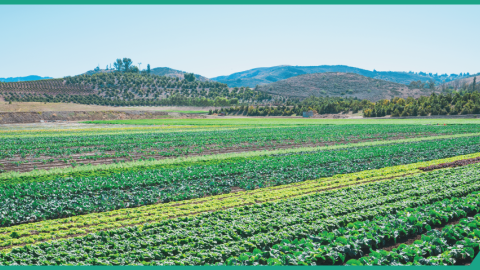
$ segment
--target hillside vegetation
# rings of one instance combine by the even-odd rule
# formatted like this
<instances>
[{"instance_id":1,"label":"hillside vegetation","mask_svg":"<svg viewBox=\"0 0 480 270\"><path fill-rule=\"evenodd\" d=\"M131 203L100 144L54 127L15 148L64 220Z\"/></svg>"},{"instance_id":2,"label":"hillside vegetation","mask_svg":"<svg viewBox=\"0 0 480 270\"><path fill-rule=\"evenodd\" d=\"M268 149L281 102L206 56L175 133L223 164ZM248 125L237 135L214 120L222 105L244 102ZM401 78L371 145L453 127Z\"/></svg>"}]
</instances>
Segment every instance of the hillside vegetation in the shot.
<instances>
[{"instance_id":1,"label":"hillside vegetation","mask_svg":"<svg viewBox=\"0 0 480 270\"><path fill-rule=\"evenodd\" d=\"M299 102L289 104L294 106L233 106L229 108L223 108L219 110L210 111L210 114L215 113L224 113L228 115L263 116L289 116L294 115L301 116L304 112L311 111L316 114L356 113L363 109L363 117L382 117L390 115L394 117L403 116L455 115L464 114L480 114L480 92L476 91L471 93L459 93L437 94L433 93L429 96L423 96L417 99L410 97L406 99L396 97L392 99L383 99L374 103L365 99L361 100L352 98L326 97L309 97Z\"/></svg>"},{"instance_id":2,"label":"hillside vegetation","mask_svg":"<svg viewBox=\"0 0 480 270\"><path fill-rule=\"evenodd\" d=\"M174 78L178 78L182 80L184 79L185 74L189 74L186 72L182 71L173 69L166 67L158 67L150 70L149 74L153 75L170 77ZM114 73L119 70L111 69L98 69L94 70L90 70L80 75L91 75L103 73ZM209 79L203 76L196 74L194 74L195 79L198 81L209 81Z\"/></svg>"},{"instance_id":3,"label":"hillside vegetation","mask_svg":"<svg viewBox=\"0 0 480 270\"><path fill-rule=\"evenodd\" d=\"M372 71L358 68L340 65L330 66L326 65L318 66L286 66L279 66L258 68L236 73L226 76L221 76L210 79L212 80L227 84L229 87L242 86L254 87L258 85L268 84L300 75L307 74L332 72L353 73L376 79L384 80L407 85L414 81L428 82L432 81L438 84L469 76L469 73L451 74L436 74L420 72L416 73L412 72Z\"/></svg>"},{"instance_id":4,"label":"hillside vegetation","mask_svg":"<svg viewBox=\"0 0 480 270\"><path fill-rule=\"evenodd\" d=\"M119 106L160 106L171 105L194 106L225 106L242 102L250 102L268 100L272 99L271 95L244 87L230 89L224 84L212 81L200 81L191 73L183 74L184 78L152 75L144 73L116 72L102 72L91 75L86 74L60 79L15 83L0 83L0 93L6 101L35 102L59 102Z\"/></svg>"},{"instance_id":5,"label":"hillside vegetation","mask_svg":"<svg viewBox=\"0 0 480 270\"><path fill-rule=\"evenodd\" d=\"M441 94L437 95L434 93L428 97L423 96L417 99L411 98L403 99L399 98L395 98L391 100L383 100L369 106L369 108L364 110L364 116L369 117L380 117L388 115L395 116L417 116L440 115L476 114L480 114L480 92L476 91L471 93L466 93L462 95L457 92L454 94L449 93L444 95Z\"/></svg>"},{"instance_id":6,"label":"hillside vegetation","mask_svg":"<svg viewBox=\"0 0 480 270\"><path fill-rule=\"evenodd\" d=\"M292 97L305 98L309 96L325 97L329 96L344 97L352 97L360 99L367 99L372 101L376 101L382 99L389 99L395 97L400 97L405 98L410 97L418 97L422 95L428 95L436 90L433 88L409 88L408 86L383 80L375 79L352 73L317 73L313 74L307 74L294 77L265 85L258 86L254 89L267 93Z\"/></svg>"}]
</instances>

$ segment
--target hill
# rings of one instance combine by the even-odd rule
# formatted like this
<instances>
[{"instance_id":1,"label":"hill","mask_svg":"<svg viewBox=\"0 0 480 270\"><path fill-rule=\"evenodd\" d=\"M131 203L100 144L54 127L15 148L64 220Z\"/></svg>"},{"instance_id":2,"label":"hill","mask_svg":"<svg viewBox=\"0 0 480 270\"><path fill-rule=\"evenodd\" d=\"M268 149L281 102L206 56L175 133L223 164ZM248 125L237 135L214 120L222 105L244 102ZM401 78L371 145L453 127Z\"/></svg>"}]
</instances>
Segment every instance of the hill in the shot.
<instances>
[{"instance_id":1,"label":"hill","mask_svg":"<svg viewBox=\"0 0 480 270\"><path fill-rule=\"evenodd\" d=\"M164 76L175 78L178 78L182 80L184 79L184 74L188 73L187 72L173 69L166 67L159 67L151 69L151 75ZM113 73L117 70L111 69L108 70L104 69L101 69L97 70L91 70L79 75L91 75L103 73ZM210 80L209 79L203 76L196 74L194 74L196 80L205 82Z\"/></svg>"},{"instance_id":2,"label":"hill","mask_svg":"<svg viewBox=\"0 0 480 270\"><path fill-rule=\"evenodd\" d=\"M278 81L305 74L318 73L334 72L349 73L353 73L376 79L379 79L407 85L413 81L429 82L431 80L435 81L438 84L444 81L450 81L465 76L453 74L449 75L445 74L441 75L421 72L417 73L409 72L377 71L371 71L363 69L341 65L327 66L329 65L315 66L291 66L285 65L283 66L279 66L258 68L236 73L226 76L221 76L210 79L212 80L227 84L230 87L235 87L244 86L253 87Z\"/></svg>"},{"instance_id":3,"label":"hill","mask_svg":"<svg viewBox=\"0 0 480 270\"><path fill-rule=\"evenodd\" d=\"M422 95L428 95L434 91L426 88L420 89L416 88L412 89L402 84L371 78L353 73L327 72L329 73L322 73L306 74L275 82L265 85L258 86L254 89L269 94L291 97L305 98L309 96L326 97L350 97L375 101L382 99L389 99L395 97L400 97L404 98L411 97L418 97Z\"/></svg>"},{"instance_id":4,"label":"hill","mask_svg":"<svg viewBox=\"0 0 480 270\"><path fill-rule=\"evenodd\" d=\"M14 77L4 78L0 78L0 82L16 82L29 81L33 81L47 79L53 79L50 77L43 77L35 75L29 75L31 76L19 77Z\"/></svg>"},{"instance_id":5,"label":"hill","mask_svg":"<svg viewBox=\"0 0 480 270\"><path fill-rule=\"evenodd\" d=\"M184 78L184 74L188 72L172 69L167 67L158 67L156 68L151 69L151 74L160 76L177 77L183 80ZM209 79L203 76L196 74L194 74L196 80L205 82L208 81L209 81Z\"/></svg>"},{"instance_id":6,"label":"hill","mask_svg":"<svg viewBox=\"0 0 480 270\"><path fill-rule=\"evenodd\" d=\"M193 76L183 80L178 77L153 75L149 74L111 72L96 72L91 75L86 74L60 79L45 80L29 82L0 83L0 95L5 101L24 102L55 102L120 106L164 106L168 105L181 106L225 106L242 102L248 103L258 101L270 100L274 98L266 93L255 91L247 87L229 89L225 84L217 82L196 80Z\"/></svg>"},{"instance_id":7,"label":"hill","mask_svg":"<svg viewBox=\"0 0 480 270\"><path fill-rule=\"evenodd\" d=\"M480 81L480 72L479 74L473 75L471 76L458 79L445 83L446 84L441 86L448 88L450 88L456 90L463 89L467 89L472 86L473 82L474 82L474 78L476 78L476 85L479 85Z\"/></svg>"}]
</instances>

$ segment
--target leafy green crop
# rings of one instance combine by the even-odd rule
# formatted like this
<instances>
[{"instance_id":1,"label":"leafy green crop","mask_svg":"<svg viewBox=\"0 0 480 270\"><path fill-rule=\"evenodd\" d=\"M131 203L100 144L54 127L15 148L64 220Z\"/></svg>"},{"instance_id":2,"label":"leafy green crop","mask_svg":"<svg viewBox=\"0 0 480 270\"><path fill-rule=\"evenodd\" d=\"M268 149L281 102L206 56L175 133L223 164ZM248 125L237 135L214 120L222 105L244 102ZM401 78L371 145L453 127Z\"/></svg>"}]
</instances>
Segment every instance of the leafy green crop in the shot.
<instances>
[{"instance_id":1,"label":"leafy green crop","mask_svg":"<svg viewBox=\"0 0 480 270\"><path fill-rule=\"evenodd\" d=\"M480 152L480 137L470 137L450 140L443 140L404 144L325 151L288 154L230 162L175 168L169 168L116 173L107 176L67 178L35 183L7 184L0 185L0 199L5 202L0 208L0 225L8 226L25 222L72 216L95 212L102 212L129 207L141 206L161 202L178 201L231 192L232 186L248 190L297 182L340 174L355 172L448 157L470 153Z\"/></svg>"},{"instance_id":2,"label":"leafy green crop","mask_svg":"<svg viewBox=\"0 0 480 270\"><path fill-rule=\"evenodd\" d=\"M369 140L386 140L398 137L420 137L424 136L471 133L478 132L478 125L427 126L422 125L311 125L313 126L245 128L232 130L218 130L179 132L152 132L124 134L120 131L115 134L102 134L100 129L87 135L54 136L38 136L6 137L0 138L0 159L10 160L16 158L29 159L40 162L47 157L57 157L52 162L62 158L74 156L81 159L96 159L133 156L138 159L137 155L152 156L157 158L206 153L217 150L236 148L240 151L259 148L272 148L279 145L346 143Z\"/></svg>"},{"instance_id":3,"label":"leafy green crop","mask_svg":"<svg viewBox=\"0 0 480 270\"><path fill-rule=\"evenodd\" d=\"M417 207L451 198L465 196L480 189L480 165L475 164L467 166L424 173L416 176L323 192L299 198L273 203L255 204L237 208L148 224L140 227L130 227L100 232L81 237L12 249L10 253L0 255L0 264L44 265L59 264L85 264L94 265L111 264L115 265L132 264L155 264L164 265L181 264L196 265L225 263L228 258L238 256L246 252L252 252L256 249L266 250L280 243L285 239L291 241L313 235L317 235L324 231L332 231L359 221L364 221L391 214L393 215L410 207ZM479 206L478 201L471 211L464 208L465 212L476 211ZM457 211L458 216L464 216L461 211ZM442 220L441 216L430 220Z\"/></svg>"},{"instance_id":4,"label":"leafy green crop","mask_svg":"<svg viewBox=\"0 0 480 270\"><path fill-rule=\"evenodd\" d=\"M384 251L376 252L372 250L395 244L398 239L413 237L426 233L430 236L439 234L437 230L432 230L432 226L440 226L448 222L471 214L480 212L480 195L475 191L474 194L461 198L453 198L414 208L408 208L393 214L388 214L384 216L377 216L372 220L352 222L343 227L330 231L324 231L317 235L302 239L296 239L292 241L285 239L279 244L264 250L256 249L252 252L247 252L235 257L227 258L226 265L304 265L335 264L347 262L348 265L375 264L389 264L393 263L404 264L431 255L438 255L445 251L445 246L439 247L428 245L422 248L430 248L427 252L419 247L418 252L405 251L406 245L402 245L396 250L403 251L393 255L383 255ZM462 219L461 224L480 224L480 214L468 221ZM430 237L421 238L441 245L442 242L435 241ZM364 256L370 253L369 257L364 257L358 261L354 259ZM448 232L449 236L464 235ZM446 227L444 232L452 228ZM479 236L480 231L476 231ZM478 252L478 242L477 247L476 252ZM380 259L378 254L382 254Z\"/></svg>"},{"instance_id":5,"label":"leafy green crop","mask_svg":"<svg viewBox=\"0 0 480 270\"><path fill-rule=\"evenodd\" d=\"M362 257L358 260L349 260L346 265L454 265L458 260L471 261L479 251L480 239L480 215L476 214L475 218L462 219L459 224L453 226L449 224L440 231L436 230L429 230L426 234L421 236L421 240L417 240L411 245L403 244L389 252L384 250L373 251L367 256Z\"/></svg>"}]
</instances>

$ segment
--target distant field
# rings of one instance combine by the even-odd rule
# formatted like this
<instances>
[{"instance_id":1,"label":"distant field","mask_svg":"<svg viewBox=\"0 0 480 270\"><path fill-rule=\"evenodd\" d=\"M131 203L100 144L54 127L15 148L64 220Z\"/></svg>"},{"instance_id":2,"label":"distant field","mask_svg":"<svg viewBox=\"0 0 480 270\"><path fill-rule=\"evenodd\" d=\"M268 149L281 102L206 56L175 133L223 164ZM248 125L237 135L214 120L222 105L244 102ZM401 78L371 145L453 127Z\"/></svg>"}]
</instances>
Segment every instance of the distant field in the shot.
<instances>
[{"instance_id":1,"label":"distant field","mask_svg":"<svg viewBox=\"0 0 480 270\"><path fill-rule=\"evenodd\" d=\"M87 105L71 103L54 103L32 102L14 102L10 104L1 100L0 101L0 112L28 112L51 111L124 111L129 110L152 111L163 111L183 113L207 113L210 108L194 107L177 107L173 106L163 107L150 107L146 106L132 107L117 107L109 106L91 105Z\"/></svg>"},{"instance_id":2,"label":"distant field","mask_svg":"<svg viewBox=\"0 0 480 270\"><path fill-rule=\"evenodd\" d=\"M197 111L191 110L192 111L188 110L163 110L167 112L183 113L187 113L202 114L208 113L208 111L201 110Z\"/></svg>"},{"instance_id":3,"label":"distant field","mask_svg":"<svg viewBox=\"0 0 480 270\"><path fill-rule=\"evenodd\" d=\"M290 119L286 118L223 118L221 119L149 119L133 120L87 121L82 123L99 124L113 124L136 125L316 125L320 124L337 125L360 124L411 124L415 125L420 124L441 125L445 124L449 125L454 124L480 124L480 119L312 119L294 118Z\"/></svg>"}]
</instances>

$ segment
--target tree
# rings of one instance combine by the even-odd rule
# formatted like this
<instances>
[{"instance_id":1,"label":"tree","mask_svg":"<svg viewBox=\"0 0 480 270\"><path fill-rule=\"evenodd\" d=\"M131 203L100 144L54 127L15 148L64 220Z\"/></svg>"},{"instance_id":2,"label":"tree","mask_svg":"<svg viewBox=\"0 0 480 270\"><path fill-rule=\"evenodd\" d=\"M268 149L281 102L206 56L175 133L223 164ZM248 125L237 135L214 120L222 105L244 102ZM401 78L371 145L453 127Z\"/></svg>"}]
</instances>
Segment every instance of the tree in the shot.
<instances>
[{"instance_id":1,"label":"tree","mask_svg":"<svg viewBox=\"0 0 480 270\"><path fill-rule=\"evenodd\" d=\"M476 87L476 77L474 77L472 85L472 92L474 92Z\"/></svg>"},{"instance_id":2,"label":"tree","mask_svg":"<svg viewBox=\"0 0 480 270\"><path fill-rule=\"evenodd\" d=\"M123 61L121 59L117 59L115 63L114 61L114 68L118 71L122 71L123 69Z\"/></svg>"},{"instance_id":3,"label":"tree","mask_svg":"<svg viewBox=\"0 0 480 270\"><path fill-rule=\"evenodd\" d=\"M98 65L94 70L96 72L98 72L100 69Z\"/></svg>"},{"instance_id":4,"label":"tree","mask_svg":"<svg viewBox=\"0 0 480 270\"><path fill-rule=\"evenodd\" d=\"M150 74L151 73L150 64L148 64L147 67L147 74Z\"/></svg>"},{"instance_id":5,"label":"tree","mask_svg":"<svg viewBox=\"0 0 480 270\"><path fill-rule=\"evenodd\" d=\"M139 68L136 66L130 66L129 68L129 72L134 73L139 73Z\"/></svg>"},{"instance_id":6,"label":"tree","mask_svg":"<svg viewBox=\"0 0 480 270\"><path fill-rule=\"evenodd\" d=\"M185 73L184 76L185 80L189 82L191 82L195 81L195 77L193 73Z\"/></svg>"},{"instance_id":7,"label":"tree","mask_svg":"<svg viewBox=\"0 0 480 270\"><path fill-rule=\"evenodd\" d=\"M130 72L130 69L132 65L132 60L129 58L123 58L123 71L126 72ZM138 68L137 69L138 71Z\"/></svg>"}]
</instances>

